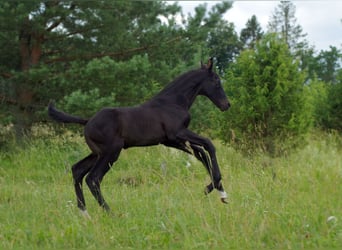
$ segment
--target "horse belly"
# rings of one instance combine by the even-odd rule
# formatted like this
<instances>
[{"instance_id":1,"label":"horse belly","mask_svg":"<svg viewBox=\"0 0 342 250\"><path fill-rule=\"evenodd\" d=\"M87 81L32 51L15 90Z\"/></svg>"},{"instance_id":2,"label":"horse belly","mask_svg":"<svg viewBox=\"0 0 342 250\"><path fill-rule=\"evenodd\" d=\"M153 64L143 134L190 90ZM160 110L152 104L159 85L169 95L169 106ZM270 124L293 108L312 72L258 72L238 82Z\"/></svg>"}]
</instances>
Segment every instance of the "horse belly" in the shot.
<instances>
[{"instance_id":1,"label":"horse belly","mask_svg":"<svg viewBox=\"0 0 342 250\"><path fill-rule=\"evenodd\" d=\"M128 123L123 127L122 136L124 140L125 148L129 147L138 146L147 146L156 145L162 143L165 139L166 135L162 125L158 120L151 117L140 117L135 119Z\"/></svg>"}]
</instances>

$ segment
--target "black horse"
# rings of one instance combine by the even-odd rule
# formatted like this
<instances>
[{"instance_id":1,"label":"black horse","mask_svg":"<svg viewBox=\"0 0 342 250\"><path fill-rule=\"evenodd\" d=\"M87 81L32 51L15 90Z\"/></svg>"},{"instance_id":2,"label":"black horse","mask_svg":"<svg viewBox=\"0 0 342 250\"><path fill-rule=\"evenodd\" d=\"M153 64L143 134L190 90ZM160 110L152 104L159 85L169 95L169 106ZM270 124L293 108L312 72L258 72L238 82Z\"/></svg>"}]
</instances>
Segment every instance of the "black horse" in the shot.
<instances>
[{"instance_id":1,"label":"black horse","mask_svg":"<svg viewBox=\"0 0 342 250\"><path fill-rule=\"evenodd\" d=\"M86 182L91 192L98 202L100 206L109 212L109 207L101 193L100 184L104 176L118 158L122 149L137 146L147 146L160 144L179 149L193 155L204 164L211 178L211 183L205 188L205 194L209 193L215 188L220 192L222 203L227 197L221 182L221 175L215 153L215 149L210 140L196 134L188 129L190 118L189 110L197 95L203 95L207 97L222 111L228 110L230 104L223 90L219 76L213 70L213 62L210 58L207 65L202 65L200 69L190 71L181 75L168 85L159 93L150 100L137 107L103 108L90 119L84 119L59 111L50 103L48 109L48 113L54 120L65 123L76 123L85 125L84 133L86 142L91 150L90 155L73 165L72 171L78 206L87 215L82 186L83 178L87 175Z\"/></svg>"}]
</instances>

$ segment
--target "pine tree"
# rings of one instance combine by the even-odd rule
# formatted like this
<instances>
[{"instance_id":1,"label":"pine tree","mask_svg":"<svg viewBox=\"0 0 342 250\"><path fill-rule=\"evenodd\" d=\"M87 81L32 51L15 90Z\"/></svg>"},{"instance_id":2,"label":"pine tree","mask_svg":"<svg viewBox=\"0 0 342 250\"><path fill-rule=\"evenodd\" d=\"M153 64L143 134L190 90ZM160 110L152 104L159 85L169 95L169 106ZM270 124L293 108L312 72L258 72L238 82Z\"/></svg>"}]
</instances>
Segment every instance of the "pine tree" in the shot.
<instances>
[{"instance_id":1,"label":"pine tree","mask_svg":"<svg viewBox=\"0 0 342 250\"><path fill-rule=\"evenodd\" d=\"M257 41L261 39L263 35L263 32L261 27L258 21L257 22L257 18L254 14L247 22L245 28L241 30L240 35L240 40L245 48L249 48L250 49L255 47Z\"/></svg>"}]
</instances>

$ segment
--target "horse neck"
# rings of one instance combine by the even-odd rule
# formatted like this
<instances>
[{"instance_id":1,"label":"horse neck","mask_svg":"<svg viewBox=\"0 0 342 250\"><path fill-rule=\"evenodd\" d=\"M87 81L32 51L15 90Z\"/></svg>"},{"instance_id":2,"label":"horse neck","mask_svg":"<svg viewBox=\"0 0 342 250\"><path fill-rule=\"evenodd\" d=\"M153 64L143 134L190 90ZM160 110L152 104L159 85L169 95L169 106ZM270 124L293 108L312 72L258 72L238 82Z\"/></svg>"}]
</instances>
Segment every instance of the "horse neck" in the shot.
<instances>
[{"instance_id":1,"label":"horse neck","mask_svg":"<svg viewBox=\"0 0 342 250\"><path fill-rule=\"evenodd\" d=\"M177 78L163 89L159 94L157 94L156 98L166 98L174 102L181 102L181 105L185 105L188 110L190 108L197 96L200 90L202 81L205 76L203 71L199 70L195 70L186 73Z\"/></svg>"}]
</instances>

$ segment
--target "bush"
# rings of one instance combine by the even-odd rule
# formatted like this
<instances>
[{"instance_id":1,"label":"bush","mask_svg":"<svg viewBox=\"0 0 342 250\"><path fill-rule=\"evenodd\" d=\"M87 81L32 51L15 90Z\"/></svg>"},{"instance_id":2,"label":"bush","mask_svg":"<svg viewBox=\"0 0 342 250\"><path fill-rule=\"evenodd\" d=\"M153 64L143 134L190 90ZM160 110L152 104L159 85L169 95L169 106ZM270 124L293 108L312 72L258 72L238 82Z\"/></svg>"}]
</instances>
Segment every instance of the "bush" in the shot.
<instances>
[{"instance_id":1,"label":"bush","mask_svg":"<svg viewBox=\"0 0 342 250\"><path fill-rule=\"evenodd\" d=\"M336 83L331 83L328 87L328 96L327 100L328 106L328 111L326 112L322 122L325 128L329 129L333 129L338 131L341 132L342 130L342 69L340 69L338 73L337 79Z\"/></svg>"},{"instance_id":2,"label":"bush","mask_svg":"<svg viewBox=\"0 0 342 250\"><path fill-rule=\"evenodd\" d=\"M286 43L278 39L274 35L270 34L262 39L257 45L255 50L249 50L243 51L236 61L226 73L225 78L228 83L227 92L231 97L232 108L228 112L222 122L221 130L220 134L223 139L238 142L234 145L250 150L260 149L273 154L277 154L283 152L288 148L299 144L310 127L312 120L312 115L313 109L309 102L306 88L304 84L305 78L305 73L300 71L297 63L290 54L289 50Z\"/></svg>"}]
</instances>

